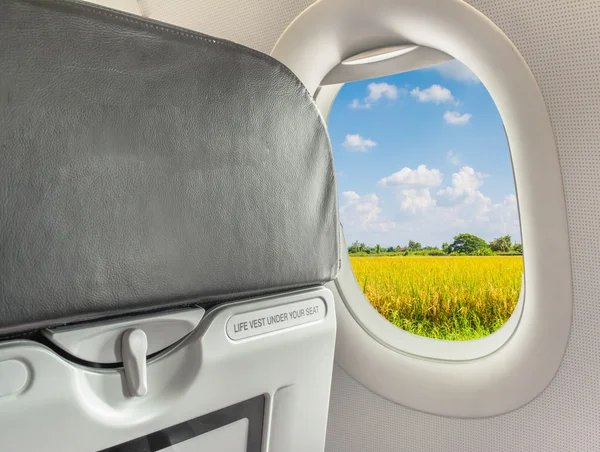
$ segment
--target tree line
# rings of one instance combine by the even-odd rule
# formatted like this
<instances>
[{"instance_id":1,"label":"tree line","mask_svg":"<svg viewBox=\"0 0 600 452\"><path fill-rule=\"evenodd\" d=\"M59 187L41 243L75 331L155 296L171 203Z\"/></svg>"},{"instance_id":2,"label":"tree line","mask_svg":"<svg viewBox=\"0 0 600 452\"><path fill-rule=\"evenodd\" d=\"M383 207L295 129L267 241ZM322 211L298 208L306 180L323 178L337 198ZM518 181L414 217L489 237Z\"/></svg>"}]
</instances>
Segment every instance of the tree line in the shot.
<instances>
[{"instance_id":1,"label":"tree line","mask_svg":"<svg viewBox=\"0 0 600 452\"><path fill-rule=\"evenodd\" d=\"M467 233L463 233L455 236L452 243L443 243L441 248L434 246L423 246L418 242L410 240L406 246L386 247L388 248L381 247L378 243L375 247L370 247L358 241L356 241L348 247L348 253L355 255L414 255L437 256L453 255L474 256L515 255L522 255L522 244L518 243L513 243L510 235L506 235L495 239L488 243L483 239L472 234Z\"/></svg>"}]
</instances>

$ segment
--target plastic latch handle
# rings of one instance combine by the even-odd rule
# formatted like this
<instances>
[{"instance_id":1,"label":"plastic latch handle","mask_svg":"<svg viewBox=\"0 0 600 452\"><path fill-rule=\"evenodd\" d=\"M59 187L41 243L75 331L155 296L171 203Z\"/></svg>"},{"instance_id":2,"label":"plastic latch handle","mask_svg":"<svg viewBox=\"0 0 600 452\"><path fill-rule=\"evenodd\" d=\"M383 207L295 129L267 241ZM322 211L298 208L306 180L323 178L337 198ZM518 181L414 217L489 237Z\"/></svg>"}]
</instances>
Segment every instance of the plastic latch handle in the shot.
<instances>
[{"instance_id":1,"label":"plastic latch handle","mask_svg":"<svg viewBox=\"0 0 600 452\"><path fill-rule=\"evenodd\" d=\"M148 348L148 342L147 337L144 331L138 328L125 330L122 337L122 355L125 377L131 395L139 397L144 396L147 392L147 365L146 356Z\"/></svg>"}]
</instances>

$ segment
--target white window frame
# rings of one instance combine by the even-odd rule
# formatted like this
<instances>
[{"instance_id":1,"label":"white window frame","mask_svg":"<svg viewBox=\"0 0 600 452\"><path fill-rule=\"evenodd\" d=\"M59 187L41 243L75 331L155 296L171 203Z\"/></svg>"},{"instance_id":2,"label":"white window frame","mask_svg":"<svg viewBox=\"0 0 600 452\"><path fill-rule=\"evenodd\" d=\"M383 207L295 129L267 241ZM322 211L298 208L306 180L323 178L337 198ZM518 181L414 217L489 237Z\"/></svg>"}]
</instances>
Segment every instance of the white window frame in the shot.
<instances>
[{"instance_id":1,"label":"white window frame","mask_svg":"<svg viewBox=\"0 0 600 452\"><path fill-rule=\"evenodd\" d=\"M572 285L567 217L558 157L549 117L540 91L526 62L502 31L478 11L462 1L432 0L321 0L302 13L281 36L272 54L295 72L311 93L315 93L322 80L345 59L366 50L392 45L412 43L441 51L458 59L468 66L485 85L499 110L510 146L519 204L524 255L524 285L518 309L504 327L487 338L465 342L441 341L414 336L391 325L371 307L354 279L345 251L340 277L330 287L335 295L338 324L336 362L355 379L374 392L390 400L421 411L452 417L485 417L509 412L531 401L544 390L554 377L562 361L569 337L572 315ZM316 102L326 117L340 85L320 87Z\"/></svg>"}]
</instances>

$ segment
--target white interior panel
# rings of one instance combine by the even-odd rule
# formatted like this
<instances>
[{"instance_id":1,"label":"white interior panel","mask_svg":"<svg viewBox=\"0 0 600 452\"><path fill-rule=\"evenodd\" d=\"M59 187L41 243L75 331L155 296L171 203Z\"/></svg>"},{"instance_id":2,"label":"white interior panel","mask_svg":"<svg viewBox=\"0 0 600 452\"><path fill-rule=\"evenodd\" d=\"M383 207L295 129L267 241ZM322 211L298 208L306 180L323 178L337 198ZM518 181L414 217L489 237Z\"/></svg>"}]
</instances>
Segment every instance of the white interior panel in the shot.
<instances>
[{"instance_id":1,"label":"white interior panel","mask_svg":"<svg viewBox=\"0 0 600 452\"><path fill-rule=\"evenodd\" d=\"M462 451L466 452L495 451L573 451L590 452L600 450L600 335L597 328L600 323L600 261L598 257L600 246L600 116L600 89L597 79L600 68L600 4L594 0L468 0L471 4L493 21L513 42L534 74L548 110L557 146L566 199L573 278L574 311L570 339L563 362L555 378L542 394L526 406L504 415L478 420L444 418L414 411L385 400L364 388L336 365L334 373L327 450L331 452L386 451Z\"/></svg>"},{"instance_id":2,"label":"white interior panel","mask_svg":"<svg viewBox=\"0 0 600 452\"><path fill-rule=\"evenodd\" d=\"M0 398L1 451L10 452L35 451L45 450L71 452L97 451L136 439L262 395L266 397L264 420L264 447L271 441L280 445L269 450L296 452L316 451L324 449L335 337L335 311L331 292L323 287L220 306L208 312L198 327L183 342L148 361L148 393L142 397L130 397L126 388L121 369L95 369L70 362L42 344L24 340L7 341L0 344L0 362L17 361L26 365L28 372L26 385L11 394ZM290 322L280 315L278 330L262 330L255 336L233 340L226 335L227 321L237 315L266 315L273 307L306 308L306 302L325 308L325 313L304 323ZM230 438L221 447L196 450L238 450L240 433L236 429L237 440ZM177 451L189 450L182 442ZM211 445L215 440L214 435L207 440ZM280 328L282 321L287 328Z\"/></svg>"},{"instance_id":3,"label":"white interior panel","mask_svg":"<svg viewBox=\"0 0 600 452\"><path fill-rule=\"evenodd\" d=\"M334 67L325 77L322 81L320 85L334 85L342 83L370 78L386 76L417 69L441 63L452 59L452 57L440 51L426 47L417 47L405 54L391 58L366 64L349 64L341 63Z\"/></svg>"}]
</instances>

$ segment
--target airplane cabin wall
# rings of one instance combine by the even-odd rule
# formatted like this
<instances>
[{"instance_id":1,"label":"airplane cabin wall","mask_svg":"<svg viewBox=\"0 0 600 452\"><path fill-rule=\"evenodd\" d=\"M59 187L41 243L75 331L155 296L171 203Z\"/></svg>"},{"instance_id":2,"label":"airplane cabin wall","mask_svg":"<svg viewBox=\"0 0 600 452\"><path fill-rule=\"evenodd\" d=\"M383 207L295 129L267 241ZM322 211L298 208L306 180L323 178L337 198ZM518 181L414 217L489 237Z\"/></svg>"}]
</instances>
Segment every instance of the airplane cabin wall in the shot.
<instances>
[{"instance_id":1,"label":"airplane cabin wall","mask_svg":"<svg viewBox=\"0 0 600 452\"><path fill-rule=\"evenodd\" d=\"M573 275L574 307L572 331L565 358L555 379L541 395L526 406L505 415L484 419L453 419L422 413L397 405L374 394L355 381L337 365L334 370L326 452L401 451L421 452L444 451L476 452L485 451L599 451L600 446L600 83L600 3L596 0L467 0L470 4L492 20L513 42L527 62L537 80L549 112L558 149L567 205Z\"/></svg>"}]
</instances>

